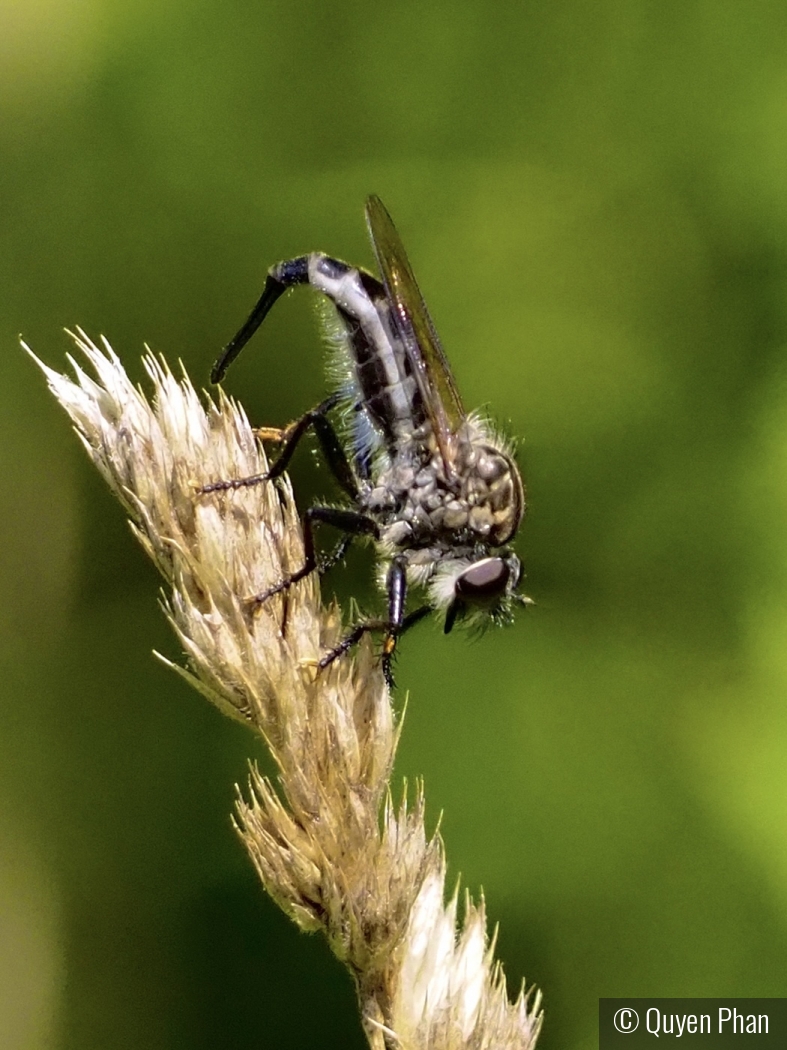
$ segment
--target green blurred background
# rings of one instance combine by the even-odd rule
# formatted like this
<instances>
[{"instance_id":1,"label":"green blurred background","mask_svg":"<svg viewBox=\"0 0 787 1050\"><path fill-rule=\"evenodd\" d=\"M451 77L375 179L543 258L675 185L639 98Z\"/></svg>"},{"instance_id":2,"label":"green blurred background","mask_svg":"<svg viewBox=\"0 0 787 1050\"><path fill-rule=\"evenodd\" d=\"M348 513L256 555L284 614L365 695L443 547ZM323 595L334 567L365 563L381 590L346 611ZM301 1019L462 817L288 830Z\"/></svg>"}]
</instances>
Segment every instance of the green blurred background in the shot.
<instances>
[{"instance_id":1,"label":"green blurred background","mask_svg":"<svg viewBox=\"0 0 787 1050\"><path fill-rule=\"evenodd\" d=\"M363 1047L351 983L319 939L302 936L266 901L228 824L234 789L257 745L151 658L151 649L179 656L156 602L158 582L36 371L17 349L19 331L49 364L64 365L64 324L107 335L135 377L144 341L205 383L212 359L255 302L270 262L315 248L370 266L362 211L364 195L377 191L394 214L469 407L487 403L516 436L532 502L518 543L537 608L477 644L425 624L403 643L397 676L410 701L397 775L424 776L432 822L442 810L451 875L484 890L513 991L524 974L546 992L545 1050L594 1047L598 996L787 996L787 9L782 0L558 0L548 3L183 0L0 0L0 399L2 480L0 634L4 695L0 713L0 1045L11 1050ZM326 391L315 315L305 291L280 305L226 382L258 423L284 423ZM358 554L328 585L371 603L369 555ZM332 489L309 454L294 469L301 503Z\"/></svg>"}]
</instances>

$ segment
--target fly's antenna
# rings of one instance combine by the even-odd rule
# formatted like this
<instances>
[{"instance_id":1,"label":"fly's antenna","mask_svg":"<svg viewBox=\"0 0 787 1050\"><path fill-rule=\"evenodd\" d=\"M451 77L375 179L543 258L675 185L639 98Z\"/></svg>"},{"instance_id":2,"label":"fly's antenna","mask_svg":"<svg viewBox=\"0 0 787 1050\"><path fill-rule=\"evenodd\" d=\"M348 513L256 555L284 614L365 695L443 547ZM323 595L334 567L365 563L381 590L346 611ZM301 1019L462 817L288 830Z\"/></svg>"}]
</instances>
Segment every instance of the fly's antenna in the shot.
<instances>
[{"instance_id":1,"label":"fly's antenna","mask_svg":"<svg viewBox=\"0 0 787 1050\"><path fill-rule=\"evenodd\" d=\"M526 608L536 604L533 599L525 595L518 593L513 593L511 596L512 600L518 604Z\"/></svg>"}]
</instances>

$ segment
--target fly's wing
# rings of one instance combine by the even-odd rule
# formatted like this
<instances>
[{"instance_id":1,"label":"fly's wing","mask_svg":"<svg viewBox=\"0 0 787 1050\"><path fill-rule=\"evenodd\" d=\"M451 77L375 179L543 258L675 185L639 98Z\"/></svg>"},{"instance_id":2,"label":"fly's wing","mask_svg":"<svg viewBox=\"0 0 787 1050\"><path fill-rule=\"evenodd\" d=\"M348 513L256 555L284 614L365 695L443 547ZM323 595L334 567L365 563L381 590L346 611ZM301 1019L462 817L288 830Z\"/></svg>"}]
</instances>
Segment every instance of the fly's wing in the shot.
<instances>
[{"instance_id":1,"label":"fly's wing","mask_svg":"<svg viewBox=\"0 0 787 1050\"><path fill-rule=\"evenodd\" d=\"M402 340L447 472L453 475L454 436L464 420L465 415L454 379L401 241L390 216L379 197L371 195L366 202L366 217L376 257L392 312L394 324Z\"/></svg>"}]
</instances>

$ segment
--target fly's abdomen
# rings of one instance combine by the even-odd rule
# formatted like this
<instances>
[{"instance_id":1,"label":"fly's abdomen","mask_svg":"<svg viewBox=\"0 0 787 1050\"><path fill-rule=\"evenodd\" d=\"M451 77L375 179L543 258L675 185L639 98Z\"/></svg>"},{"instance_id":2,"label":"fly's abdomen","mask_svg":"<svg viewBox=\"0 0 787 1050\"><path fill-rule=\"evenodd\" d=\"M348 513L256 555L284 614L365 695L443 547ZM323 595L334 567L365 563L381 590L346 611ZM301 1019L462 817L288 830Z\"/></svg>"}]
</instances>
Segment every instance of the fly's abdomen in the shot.
<instances>
[{"instance_id":1,"label":"fly's abdomen","mask_svg":"<svg viewBox=\"0 0 787 1050\"><path fill-rule=\"evenodd\" d=\"M334 302L343 326L358 394L358 410L365 412L390 452L394 453L415 431L424 426L426 418L422 400L404 347L393 331L389 318L390 307L382 284L370 274L319 253L312 253L308 258L308 282Z\"/></svg>"}]
</instances>

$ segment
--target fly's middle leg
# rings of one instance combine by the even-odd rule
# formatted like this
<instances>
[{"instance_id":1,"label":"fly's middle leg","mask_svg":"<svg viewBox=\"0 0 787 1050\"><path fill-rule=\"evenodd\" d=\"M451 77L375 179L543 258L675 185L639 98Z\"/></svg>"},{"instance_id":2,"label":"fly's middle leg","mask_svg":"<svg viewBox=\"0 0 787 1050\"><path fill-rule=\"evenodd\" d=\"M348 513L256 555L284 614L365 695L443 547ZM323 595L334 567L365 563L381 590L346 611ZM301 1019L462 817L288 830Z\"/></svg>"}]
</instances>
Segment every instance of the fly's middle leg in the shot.
<instances>
[{"instance_id":1,"label":"fly's middle leg","mask_svg":"<svg viewBox=\"0 0 787 1050\"><path fill-rule=\"evenodd\" d=\"M304 563L301 567L264 592L249 599L249 605L256 607L262 604L275 595L284 592L316 570L324 572L340 559L354 536L368 535L378 539L379 529L374 520L356 511L317 506L307 509L303 518ZM318 563L314 540L314 528L315 524L328 524L346 534L336 549L324 562Z\"/></svg>"}]
</instances>

